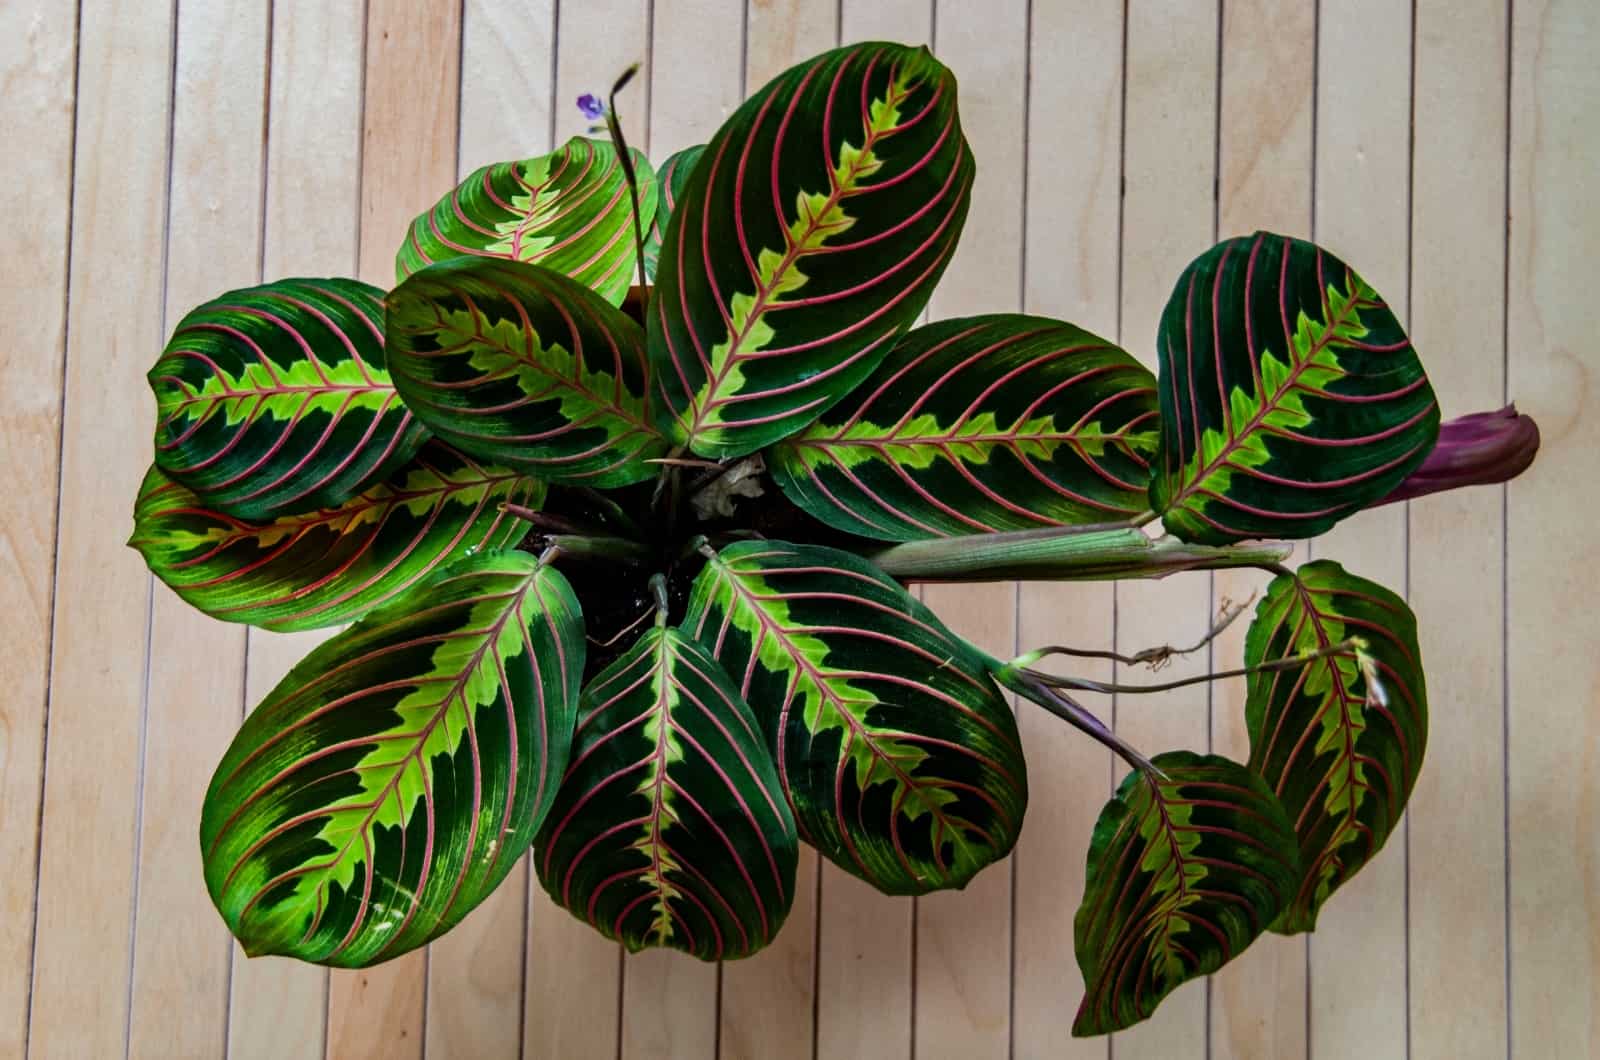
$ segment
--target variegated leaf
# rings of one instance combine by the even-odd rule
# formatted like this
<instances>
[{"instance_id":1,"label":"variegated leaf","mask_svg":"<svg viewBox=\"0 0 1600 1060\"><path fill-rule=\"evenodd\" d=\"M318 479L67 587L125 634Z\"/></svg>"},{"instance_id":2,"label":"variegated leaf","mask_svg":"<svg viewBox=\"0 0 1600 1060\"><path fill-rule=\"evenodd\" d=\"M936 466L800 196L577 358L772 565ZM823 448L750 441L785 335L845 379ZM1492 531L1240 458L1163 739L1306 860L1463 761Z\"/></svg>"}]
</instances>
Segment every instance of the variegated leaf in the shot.
<instances>
[{"instance_id":1,"label":"variegated leaf","mask_svg":"<svg viewBox=\"0 0 1600 1060\"><path fill-rule=\"evenodd\" d=\"M543 265L594 290L614 306L621 306L631 284L637 251L633 232L632 207L619 153L611 142L574 137L552 154L481 167L431 209L416 218L396 258L397 282L432 264L462 256L490 257ZM641 226L648 231L656 209L657 191L647 158L636 150L631 155L639 179Z\"/></svg>"},{"instance_id":2,"label":"variegated leaf","mask_svg":"<svg viewBox=\"0 0 1600 1060\"><path fill-rule=\"evenodd\" d=\"M1274 929L1286 933L1314 930L1318 910L1330 895L1374 857L1397 826L1422 764L1427 740L1427 700L1414 614L1398 596L1375 583L1350 575L1332 561L1317 561L1274 579L1259 607L1246 640L1245 661L1251 666L1326 649L1360 637L1366 646L1313 660L1302 667L1252 675L1248 684L1247 721L1251 744L1250 767L1265 778L1289 813L1299 840L1301 873L1298 884Z\"/></svg>"},{"instance_id":3,"label":"variegated leaf","mask_svg":"<svg viewBox=\"0 0 1600 1060\"><path fill-rule=\"evenodd\" d=\"M925 50L867 42L829 52L781 74L738 109L703 150L669 219L648 319L650 355L664 400L663 423L672 439L705 457L722 458L748 454L805 426L869 375L924 306L953 251L966 216L974 165L958 120L955 78Z\"/></svg>"},{"instance_id":4,"label":"variegated leaf","mask_svg":"<svg viewBox=\"0 0 1600 1060\"><path fill-rule=\"evenodd\" d=\"M1217 545L1253 537L1302 538L1321 533L1352 512L1385 496L1425 459L1438 435L1440 416L1435 396L1414 349L1386 302L1350 268L1320 247L1292 238L1262 232L1222 242L1192 263L1181 276L1161 318L1158 337L1162 439L1150 497L1168 531L1188 541Z\"/></svg>"},{"instance_id":5,"label":"variegated leaf","mask_svg":"<svg viewBox=\"0 0 1600 1060\"><path fill-rule=\"evenodd\" d=\"M828 548L759 540L731 545L710 560L693 587L684 627L706 645L734 678L763 726L802 836L842 867L887 893L916 894L965 885L979 870L1009 853L1021 827L1027 799L1026 772L1014 718L974 649L943 627L929 610L859 556Z\"/></svg>"},{"instance_id":6,"label":"variegated leaf","mask_svg":"<svg viewBox=\"0 0 1600 1060\"><path fill-rule=\"evenodd\" d=\"M664 455L669 448L650 417L643 333L637 323L576 282L543 267L489 258L461 258L422 270L400 285L387 299L390 358L396 384L409 407L442 438L466 452L552 480L609 488L640 481L658 472L646 459Z\"/></svg>"},{"instance_id":7,"label":"variegated leaf","mask_svg":"<svg viewBox=\"0 0 1600 1060\"><path fill-rule=\"evenodd\" d=\"M246 519L264 519L341 504L379 481L414 454L427 434L402 403L385 370L382 291L365 284L343 279L289 279L228 293L191 311L181 321L148 377L158 403L155 462L167 475L203 496L210 508Z\"/></svg>"},{"instance_id":8,"label":"variegated leaf","mask_svg":"<svg viewBox=\"0 0 1600 1060\"><path fill-rule=\"evenodd\" d=\"M1296 844L1286 813L1258 775L1227 759L1181 751L1158 756L1152 761L1165 780L1136 771L1127 776L1096 822L1091 838L1084 896L1075 918L1075 951L1086 987L1073 1027L1074 1036L1092 1036L1126 1028L1150 1016L1169 993L1184 982L1214 972L1245 949L1278 916L1295 884Z\"/></svg>"},{"instance_id":9,"label":"variegated leaf","mask_svg":"<svg viewBox=\"0 0 1600 1060\"><path fill-rule=\"evenodd\" d=\"M657 271L661 246L669 219L695 165L706 147L702 144L686 148L670 156L656 172L656 210L647 231L644 252L647 277L653 280Z\"/></svg>"},{"instance_id":10,"label":"variegated leaf","mask_svg":"<svg viewBox=\"0 0 1600 1060\"><path fill-rule=\"evenodd\" d=\"M794 896L798 844L794 822L755 718L715 659L689 636L668 627L646 632L634 647L599 675L584 692L569 771L534 850L541 882L557 903L631 950L670 946L707 961L749 956L771 941L785 920Z\"/></svg>"},{"instance_id":11,"label":"variegated leaf","mask_svg":"<svg viewBox=\"0 0 1600 1060\"><path fill-rule=\"evenodd\" d=\"M440 565L465 554L512 545L526 533L526 526L499 510L507 502L536 509L544 499L545 485L518 472L479 464L433 442L387 480L339 506L252 523L214 511L194 493L153 467L146 476L135 506L135 530L128 544L140 551L153 573L187 602L213 617L279 631L310 629L348 623L400 593Z\"/></svg>"},{"instance_id":12,"label":"variegated leaf","mask_svg":"<svg viewBox=\"0 0 1600 1060\"><path fill-rule=\"evenodd\" d=\"M206 798L200 836L207 889L248 955L279 954L339 967L362 967L395 957L440 936L489 894L525 851L551 805L568 758L585 646L579 607L561 575L524 552L496 552L459 560L314 650L252 711L217 769Z\"/></svg>"},{"instance_id":13,"label":"variegated leaf","mask_svg":"<svg viewBox=\"0 0 1600 1060\"><path fill-rule=\"evenodd\" d=\"M772 447L767 463L789 499L837 529L880 539L903 540L1104 522L1128 518L1145 510L1157 425L1155 377L1123 350L1073 325L1038 317L997 315L943 321L910 331L866 382L810 426Z\"/></svg>"}]
</instances>

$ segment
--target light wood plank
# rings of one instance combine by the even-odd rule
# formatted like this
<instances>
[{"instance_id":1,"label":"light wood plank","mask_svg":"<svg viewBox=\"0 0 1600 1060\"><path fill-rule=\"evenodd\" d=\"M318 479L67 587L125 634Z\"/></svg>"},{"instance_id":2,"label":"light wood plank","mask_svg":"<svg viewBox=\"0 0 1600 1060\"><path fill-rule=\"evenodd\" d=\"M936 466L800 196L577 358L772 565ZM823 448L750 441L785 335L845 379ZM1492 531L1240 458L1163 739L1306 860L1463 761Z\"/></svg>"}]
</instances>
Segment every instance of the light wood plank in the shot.
<instances>
[{"instance_id":1,"label":"light wood plank","mask_svg":"<svg viewBox=\"0 0 1600 1060\"><path fill-rule=\"evenodd\" d=\"M656 0L653 10L649 106L649 145L651 157L661 161L677 150L707 141L742 99L743 73L740 51L734 47L706 48L708 31L726 41L741 33L744 0ZM655 951L625 957L622 1024L622 1057L706 1057L717 1052L720 969L671 952Z\"/></svg>"},{"instance_id":2,"label":"light wood plank","mask_svg":"<svg viewBox=\"0 0 1600 1060\"><path fill-rule=\"evenodd\" d=\"M910 1057L912 1053L914 902L885 895L829 862L820 864L817 953L816 1044L818 1057ZM933 0L840 0L840 43L885 39L917 44L931 40Z\"/></svg>"},{"instance_id":3,"label":"light wood plank","mask_svg":"<svg viewBox=\"0 0 1600 1060\"><path fill-rule=\"evenodd\" d=\"M361 0L279 0L273 7L270 105L268 115L266 211L262 270L267 279L290 275L345 275L356 270L364 31ZM235 950L231 983L228 1054L231 1060L271 1060L276 1057L320 1055L324 1051L328 974L324 969L281 958L245 959ZM286 635L250 630L247 658L246 708L253 709L301 657L330 634L320 631Z\"/></svg>"},{"instance_id":4,"label":"light wood plank","mask_svg":"<svg viewBox=\"0 0 1600 1060\"><path fill-rule=\"evenodd\" d=\"M1310 235L1313 80L1315 64L1315 5L1310 2L1275 3L1270 0L1234 0L1223 5L1221 93L1221 122L1219 130L1219 239L1246 234L1261 229L1304 237ZM1209 1026L1211 1057L1305 1057L1307 1050L1307 940L1267 933L1213 978ZM1212 685L1211 750L1241 763L1249 759L1249 741L1245 721L1246 684L1241 678ZM1212 578L1213 612L1263 593L1270 577L1256 571L1219 571ZM1213 668L1223 669L1242 665L1250 614L1242 616L1212 644ZM1306 549L1300 546L1293 559L1304 560Z\"/></svg>"},{"instance_id":5,"label":"light wood plank","mask_svg":"<svg viewBox=\"0 0 1600 1060\"><path fill-rule=\"evenodd\" d=\"M1131 0L1128 11L1125 99L1124 166L1125 186L1122 251L1122 346L1153 367L1157 319L1182 268L1212 244L1216 91L1217 5L1210 3L1167 4L1146 0ZM1194 643L1210 625L1209 579L1204 575L1180 575L1157 582L1118 584L1118 650L1131 653L1153 645ZM1208 741L1208 691L1205 685L1158 695L1117 697L1116 729L1149 755L1176 748L1205 749ZM1199 1057L1206 1052L1207 985L1190 982L1167 998L1152 1019L1114 1037L1112 1049L1117 1059ZM1164 680L1205 672L1207 652L1174 661L1163 673ZM1125 681L1150 680L1146 671L1120 670ZM1119 762L1115 773L1119 782L1127 771Z\"/></svg>"},{"instance_id":6,"label":"light wood plank","mask_svg":"<svg viewBox=\"0 0 1600 1060\"><path fill-rule=\"evenodd\" d=\"M1472 490L1432 496L1410 505L1410 599L1418 617L1432 716L1426 762L1410 801L1410 1042L1413 1057L1475 1058L1505 1055L1507 1034L1503 782L1503 504L1501 490ZM1424 357L1446 415L1499 406L1503 398L1507 29L1501 0L1423 0L1416 11L1411 335Z\"/></svg>"},{"instance_id":7,"label":"light wood plank","mask_svg":"<svg viewBox=\"0 0 1600 1060\"><path fill-rule=\"evenodd\" d=\"M979 167L962 242L928 308L933 319L1018 309L1021 295L1025 117L1020 103L1026 93L1027 5L1019 0L1001 0L979 6L945 1L936 6L935 52L959 79L962 125ZM918 1057L1002 1055L1010 1041L1010 995L1012 871L1009 859L988 868L962 891L937 893L917 900L914 1029ZM1016 653L1016 584L1008 582L987 585L927 587L925 601L955 631L1000 658Z\"/></svg>"},{"instance_id":8,"label":"light wood plank","mask_svg":"<svg viewBox=\"0 0 1600 1060\"><path fill-rule=\"evenodd\" d=\"M171 91L172 11L166 5L90 0L81 9L73 223L56 598L30 1049L37 1057L122 1055L127 1045L130 939L150 581L137 554L123 547L131 503L148 462L153 417L143 377L163 344L162 251Z\"/></svg>"},{"instance_id":9,"label":"light wood plank","mask_svg":"<svg viewBox=\"0 0 1600 1060\"><path fill-rule=\"evenodd\" d=\"M524 858L481 905L430 948L426 1024L427 1055L492 1059L518 1056L522 1046L529 876L528 859ZM483 164L548 152L551 121L549 92L552 81L554 19L553 0L532 4L505 0L474 0L463 5L461 90L458 173L461 179Z\"/></svg>"},{"instance_id":10,"label":"light wood plank","mask_svg":"<svg viewBox=\"0 0 1600 1060\"><path fill-rule=\"evenodd\" d=\"M366 26L359 277L386 288L394 280L394 254L411 220L455 184L461 26L459 0L432 0L425 4L396 0L369 0ZM424 1011L428 957L425 949L361 971L336 971L330 976L328 1051L330 1057L383 1055L389 1060L421 1056L424 1045Z\"/></svg>"},{"instance_id":11,"label":"light wood plank","mask_svg":"<svg viewBox=\"0 0 1600 1060\"><path fill-rule=\"evenodd\" d=\"M1028 90L1025 310L1070 321L1104 337L1117 334L1117 276L1121 164L1122 4L1105 0L1074 0L1033 7L1030 31L1030 82ZM1069 1037L1083 983L1074 957L1073 918L1084 890L1085 854L1096 815L1110 794L1111 758L1099 745L1026 701L1017 707L1029 768L1030 806L1015 858L1015 892L1012 1053L1016 1056L1086 1060L1110 1055L1108 1041ZM1111 585L1024 583L1019 586L1019 649L1061 642L1088 649L1111 649L1114 637L1114 603ZM1074 661L1058 669L1091 678L1110 679L1110 664ZM1083 697L1084 705L1109 721L1109 697Z\"/></svg>"},{"instance_id":12,"label":"light wood plank","mask_svg":"<svg viewBox=\"0 0 1600 1060\"><path fill-rule=\"evenodd\" d=\"M210 908L196 836L211 765L221 758L238 726L244 688L245 627L209 618L157 584L151 628L140 821L128 1053L131 1057L212 1056L225 1051L229 967L232 942L223 923ZM166 319L169 332L189 309L228 290L257 283L260 273L263 168L260 144L265 131L268 18L265 8L247 0L179 9L167 230Z\"/></svg>"},{"instance_id":13,"label":"light wood plank","mask_svg":"<svg viewBox=\"0 0 1600 1060\"><path fill-rule=\"evenodd\" d=\"M1510 276L1509 325L1511 395L1543 425L1544 447L1531 474L1511 485L1509 503L1510 850L1512 1046L1516 1056L1580 1056L1600 1043L1600 663L1591 647L1600 642L1600 619L1592 603L1593 579L1575 573L1592 570L1600 556L1591 529L1600 512L1592 490L1593 454L1600 443L1600 402L1594 390L1600 364L1593 337L1600 329L1600 311L1589 287L1590 265L1600 250L1600 220L1592 201L1595 174L1600 172L1600 95L1600 7L1581 1L1546 0L1515 5L1512 43Z\"/></svg>"},{"instance_id":14,"label":"light wood plank","mask_svg":"<svg viewBox=\"0 0 1600 1060\"><path fill-rule=\"evenodd\" d=\"M815 1032L813 1016L817 977L816 952L819 857L813 849L802 843L792 908L778 937L770 946L750 959L727 963L723 968L719 1007L719 1055L728 1058L760 1058L808 1060L813 1054ZM768 0L747 6L745 84L752 93L788 67L835 46L838 31L836 0Z\"/></svg>"},{"instance_id":15,"label":"light wood plank","mask_svg":"<svg viewBox=\"0 0 1600 1060\"><path fill-rule=\"evenodd\" d=\"M608 1057L617 1055L620 1047L622 949L554 903L535 878L530 885L522 1051L526 1057ZM597 0L580 4L557 4L553 79L557 90L549 105L555 146L574 135L586 135L590 123L579 113L574 100L587 91L604 96L615 78L631 63L648 59L649 6L646 0ZM650 71L644 67L620 100L622 125L631 145L648 148Z\"/></svg>"},{"instance_id":16,"label":"light wood plank","mask_svg":"<svg viewBox=\"0 0 1600 1060\"><path fill-rule=\"evenodd\" d=\"M8 690L0 703L0 966L12 971L0 979L0 1056L22 1055L26 1038L38 860L39 822L56 546L56 494L60 476L61 412L72 169L76 29L72 7L49 0L0 7L0 142L29 145L8 158L8 179L0 190L0 212L10 219L13 261L20 261L0 290L0 375L7 383L0 395L0 449L6 453L11 485L0 498L0 642L8 647L0 661L0 686Z\"/></svg>"},{"instance_id":17,"label":"light wood plank","mask_svg":"<svg viewBox=\"0 0 1600 1060\"><path fill-rule=\"evenodd\" d=\"M1320 7L1316 161L1315 238L1358 270L1406 321L1409 208L1406 192L1410 160L1410 9L1384 0L1323 0ZM1323 908L1309 946L1311 999L1311 1056L1401 1058L1406 1052L1405 824L1376 857ZM1313 542L1311 551L1398 592L1405 591L1406 509L1402 504L1362 512Z\"/></svg>"}]
</instances>

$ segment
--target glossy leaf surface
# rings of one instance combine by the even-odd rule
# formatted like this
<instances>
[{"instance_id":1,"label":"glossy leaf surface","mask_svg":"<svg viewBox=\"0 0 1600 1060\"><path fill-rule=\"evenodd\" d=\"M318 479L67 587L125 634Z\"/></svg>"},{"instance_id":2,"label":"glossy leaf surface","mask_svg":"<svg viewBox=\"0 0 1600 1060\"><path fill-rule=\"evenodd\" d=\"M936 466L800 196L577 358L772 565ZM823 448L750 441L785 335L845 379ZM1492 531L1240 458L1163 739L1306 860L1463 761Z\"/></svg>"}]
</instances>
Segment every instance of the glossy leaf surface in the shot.
<instances>
[{"instance_id":1,"label":"glossy leaf surface","mask_svg":"<svg viewBox=\"0 0 1600 1060\"><path fill-rule=\"evenodd\" d=\"M440 565L467 553L512 545L526 533L526 525L498 510L503 502L538 508L546 487L520 473L478 463L432 443L389 479L339 506L253 523L214 511L194 493L153 467L146 476L135 509L135 529L129 544L140 551L152 571L189 604L214 617L282 632L324 627L349 622L400 593Z\"/></svg>"},{"instance_id":2,"label":"glossy leaf surface","mask_svg":"<svg viewBox=\"0 0 1600 1060\"><path fill-rule=\"evenodd\" d=\"M1355 649L1311 661L1301 668L1252 675L1248 685L1247 720L1251 743L1250 767L1265 778L1289 813L1300 843L1301 877L1275 929L1287 933L1313 930L1321 904L1375 855L1396 828L1423 761L1427 738L1427 700L1414 616L1402 599L1381 586L1349 574L1332 561L1318 561L1276 578L1259 606L1246 642L1246 663L1251 665L1329 648L1356 636L1367 642L1360 658Z\"/></svg>"},{"instance_id":3,"label":"glossy leaf surface","mask_svg":"<svg viewBox=\"0 0 1600 1060\"><path fill-rule=\"evenodd\" d=\"M958 120L955 78L924 49L868 42L829 52L781 74L739 108L704 149L669 220L648 317L650 354L664 401L664 429L701 456L720 458L747 454L804 426L869 375L924 306L954 249L966 215L974 166Z\"/></svg>"},{"instance_id":4,"label":"glossy leaf surface","mask_svg":"<svg viewBox=\"0 0 1600 1060\"><path fill-rule=\"evenodd\" d=\"M350 279L290 279L227 293L185 315L148 377L158 405L154 459L163 472L205 497L209 507L248 519L262 519L339 504L379 481L414 454L427 433L400 401L385 369L382 291Z\"/></svg>"},{"instance_id":5,"label":"glossy leaf surface","mask_svg":"<svg viewBox=\"0 0 1600 1060\"><path fill-rule=\"evenodd\" d=\"M686 148L669 156L656 173L656 209L646 232L645 253L646 274L653 280L658 268L660 251L669 219L688 181L690 173L703 152L706 145L701 144Z\"/></svg>"},{"instance_id":6,"label":"glossy leaf surface","mask_svg":"<svg viewBox=\"0 0 1600 1060\"><path fill-rule=\"evenodd\" d=\"M214 902L249 955L282 954L333 966L360 967L398 956L441 935L490 893L528 846L551 804L567 761L585 649L581 614L563 576L524 552L499 552L459 560L316 649L251 713L218 767L207 795L200 833L206 881Z\"/></svg>"},{"instance_id":7,"label":"glossy leaf surface","mask_svg":"<svg viewBox=\"0 0 1600 1060\"><path fill-rule=\"evenodd\" d=\"M396 259L397 282L432 264L462 256L488 257L542 265L594 290L614 306L620 306L631 285L636 256L630 198L619 154L611 142L575 137L553 153L531 159L493 164L479 169L414 221ZM648 160L638 151L631 152L639 181L641 222L647 231L654 216L657 193Z\"/></svg>"},{"instance_id":8,"label":"glossy leaf surface","mask_svg":"<svg viewBox=\"0 0 1600 1060\"><path fill-rule=\"evenodd\" d=\"M1295 884L1297 847L1286 813L1258 775L1227 759L1181 751L1157 756L1152 763L1169 778L1159 782L1138 771L1129 774L1099 816L1092 833L1084 898L1075 919L1075 950L1087 989L1073 1025L1074 1036L1090 1036L1123 1029L1150 1016L1162 999L1180 984L1215 971L1245 949L1275 919Z\"/></svg>"},{"instance_id":9,"label":"glossy leaf surface","mask_svg":"<svg viewBox=\"0 0 1600 1060\"><path fill-rule=\"evenodd\" d=\"M428 268L402 283L388 298L390 357L396 384L409 407L442 438L466 452L552 480L609 488L640 481L658 472L646 459L666 454L667 445L650 417L642 329L628 317L576 282L542 267L486 258L463 258Z\"/></svg>"},{"instance_id":10,"label":"glossy leaf surface","mask_svg":"<svg viewBox=\"0 0 1600 1060\"><path fill-rule=\"evenodd\" d=\"M1026 771L1013 716L972 648L944 628L930 611L860 557L828 548L762 541L732 544L710 561L695 582L684 626L705 644L733 677L763 726L802 836L842 867L887 893L914 894L963 885L979 870L1009 853L1020 829L1027 800Z\"/></svg>"},{"instance_id":11,"label":"glossy leaf surface","mask_svg":"<svg viewBox=\"0 0 1600 1060\"><path fill-rule=\"evenodd\" d=\"M1314 244L1267 233L1224 241L1192 263L1179 280L1161 318L1158 339L1162 433L1159 467L1150 492L1167 530L1188 541L1216 544L1252 537L1305 538L1321 533L1352 512L1386 495L1425 459L1438 434L1440 413L1417 354L1385 301L1348 266Z\"/></svg>"},{"instance_id":12,"label":"glossy leaf surface","mask_svg":"<svg viewBox=\"0 0 1600 1060\"><path fill-rule=\"evenodd\" d=\"M1145 510L1158 419L1155 378L1126 352L1075 326L1039 317L995 315L944 321L910 331L871 377L809 427L777 444L767 458L776 480L791 500L835 528L880 539L903 540L1104 522L1129 518Z\"/></svg>"},{"instance_id":13,"label":"glossy leaf surface","mask_svg":"<svg viewBox=\"0 0 1600 1060\"><path fill-rule=\"evenodd\" d=\"M545 888L560 905L634 951L653 946L673 947L705 960L744 957L762 948L776 935L793 901L798 848L794 822L755 718L720 665L696 641L677 630L658 628L645 633L636 645L585 689L574 741L572 765L536 847L536 865Z\"/></svg>"}]
</instances>

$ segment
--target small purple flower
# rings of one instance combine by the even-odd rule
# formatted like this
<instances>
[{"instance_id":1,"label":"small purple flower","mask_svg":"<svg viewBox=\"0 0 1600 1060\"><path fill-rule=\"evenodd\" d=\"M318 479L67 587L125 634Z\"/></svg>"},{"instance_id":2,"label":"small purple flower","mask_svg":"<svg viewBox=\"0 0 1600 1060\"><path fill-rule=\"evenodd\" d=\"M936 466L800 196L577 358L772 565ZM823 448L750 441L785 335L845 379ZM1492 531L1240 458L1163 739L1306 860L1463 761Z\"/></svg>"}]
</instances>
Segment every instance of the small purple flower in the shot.
<instances>
[{"instance_id":1,"label":"small purple flower","mask_svg":"<svg viewBox=\"0 0 1600 1060\"><path fill-rule=\"evenodd\" d=\"M606 115L606 106L600 98L591 93L586 93L577 98L577 106L584 117L592 121L598 121Z\"/></svg>"}]
</instances>

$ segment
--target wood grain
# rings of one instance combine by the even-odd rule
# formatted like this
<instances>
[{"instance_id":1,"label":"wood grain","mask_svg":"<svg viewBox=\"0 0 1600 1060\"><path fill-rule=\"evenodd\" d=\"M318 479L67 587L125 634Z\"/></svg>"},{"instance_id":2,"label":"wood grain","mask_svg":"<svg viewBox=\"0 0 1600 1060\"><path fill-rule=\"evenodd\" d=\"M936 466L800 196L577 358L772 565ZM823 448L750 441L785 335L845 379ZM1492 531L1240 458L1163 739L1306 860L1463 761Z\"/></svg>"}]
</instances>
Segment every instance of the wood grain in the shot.
<instances>
[{"instance_id":1,"label":"wood grain","mask_svg":"<svg viewBox=\"0 0 1600 1060\"><path fill-rule=\"evenodd\" d=\"M0 1056L22 1055L26 1043L33 943L42 774L56 552L56 497L60 472L62 390L73 151L73 122L76 28L71 7L46 0L10 4L0 10L0 141L30 145L10 159L9 179L0 188L0 208L11 221L15 267L0 290L0 374L7 382L0 394L0 449L7 453L14 485L0 496L0 642L9 646L0 659L0 686L8 690L0 703L0 966L14 971L0 978Z\"/></svg>"},{"instance_id":2,"label":"wood grain","mask_svg":"<svg viewBox=\"0 0 1600 1060\"><path fill-rule=\"evenodd\" d=\"M1417 615L1432 718L1426 760L1412 797L1409 812L1410 1048L1415 1057L1503 1057L1507 1046L1504 749L1504 541L1502 489L1494 488L1437 494L1410 504L1410 600ZM1505 397L1504 346L1507 7L1501 2L1426 2L1416 10L1410 334L1425 360L1446 416L1499 406Z\"/></svg>"}]
</instances>

